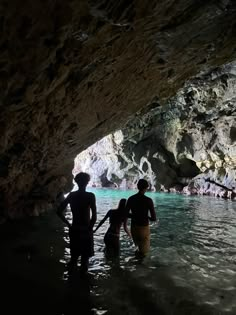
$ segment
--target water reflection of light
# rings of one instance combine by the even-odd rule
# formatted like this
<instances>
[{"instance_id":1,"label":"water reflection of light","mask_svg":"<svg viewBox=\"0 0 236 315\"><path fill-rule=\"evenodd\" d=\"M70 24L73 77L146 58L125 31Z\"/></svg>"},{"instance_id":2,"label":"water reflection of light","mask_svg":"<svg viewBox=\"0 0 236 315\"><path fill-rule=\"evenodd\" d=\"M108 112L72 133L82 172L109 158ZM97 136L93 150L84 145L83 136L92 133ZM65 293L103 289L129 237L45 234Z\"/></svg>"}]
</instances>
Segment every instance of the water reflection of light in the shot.
<instances>
[{"instance_id":1,"label":"water reflection of light","mask_svg":"<svg viewBox=\"0 0 236 315\"><path fill-rule=\"evenodd\" d=\"M206 303L214 306L220 311L236 311L234 295L236 291L236 238L236 203L228 201L205 197L187 197L178 195L151 193L147 194L153 198L159 220L159 225L151 225L151 247L150 256L140 265L134 257L134 245L122 231L121 236L121 254L118 269L127 272L145 287L150 287L153 291L153 299L158 297L160 290L165 291L170 295L168 284L171 280L172 286L179 288L176 293L184 294L185 289L193 294L188 298L193 300L197 303ZM95 256L90 259L90 266L89 270L96 280L104 282L104 286L97 289L96 294L101 298L107 289L106 282L114 272L114 266L105 259L103 238L108 226L108 221L94 234L95 248ZM96 194L98 214L98 223L108 210L116 207L121 198L127 198L134 192L128 191L101 190L89 189ZM69 248L68 227L64 228L64 238L66 245L64 263L69 261ZM73 219L69 210L65 215L69 220ZM164 274L165 281L160 281L160 273ZM114 286L119 285L118 280L114 277ZM111 287L111 293L115 290ZM65 278L69 275L65 274Z\"/></svg>"}]
</instances>

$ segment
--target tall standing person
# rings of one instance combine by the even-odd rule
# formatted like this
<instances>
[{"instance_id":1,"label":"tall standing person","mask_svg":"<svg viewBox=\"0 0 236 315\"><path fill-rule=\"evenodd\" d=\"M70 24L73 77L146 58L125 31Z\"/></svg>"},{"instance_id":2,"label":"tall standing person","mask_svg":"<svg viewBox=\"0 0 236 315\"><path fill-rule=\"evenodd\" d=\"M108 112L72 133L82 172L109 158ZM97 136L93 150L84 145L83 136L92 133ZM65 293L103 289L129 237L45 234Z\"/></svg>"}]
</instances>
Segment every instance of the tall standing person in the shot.
<instances>
[{"instance_id":1,"label":"tall standing person","mask_svg":"<svg viewBox=\"0 0 236 315\"><path fill-rule=\"evenodd\" d=\"M77 265L77 261L80 255L81 257L81 270L87 273L88 267L89 257L94 256L93 228L97 218L96 207L96 202L95 195L90 192L86 192L86 187L90 179L89 174L81 172L76 175L74 179L78 186L78 190L70 193L67 197L59 206L57 212L58 215L62 220L69 228L70 248L71 259L69 264L70 268L72 268ZM63 213L69 203L73 217L71 225L66 218Z\"/></svg>"},{"instance_id":2,"label":"tall standing person","mask_svg":"<svg viewBox=\"0 0 236 315\"><path fill-rule=\"evenodd\" d=\"M126 221L131 216L131 234L134 242L138 249L137 249L136 253L138 257L142 258L146 256L149 251L150 247L150 232L149 221L156 221L156 214L154 209L154 205L152 199L144 195L149 187L149 185L147 181L143 179L140 179L137 184L138 192L130 197L127 202L126 209Z\"/></svg>"}]
</instances>

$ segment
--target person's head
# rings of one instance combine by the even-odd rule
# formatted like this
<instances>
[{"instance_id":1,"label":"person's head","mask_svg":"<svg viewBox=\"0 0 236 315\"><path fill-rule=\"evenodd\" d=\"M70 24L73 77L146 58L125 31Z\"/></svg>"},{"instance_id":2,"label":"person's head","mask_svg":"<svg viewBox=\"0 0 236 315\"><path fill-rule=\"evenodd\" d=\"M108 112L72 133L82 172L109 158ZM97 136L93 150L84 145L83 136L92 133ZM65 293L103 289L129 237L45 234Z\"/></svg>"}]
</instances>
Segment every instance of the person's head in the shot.
<instances>
[{"instance_id":1,"label":"person's head","mask_svg":"<svg viewBox=\"0 0 236 315\"><path fill-rule=\"evenodd\" d=\"M118 206L118 210L123 211L125 209L126 203L126 199L121 199L119 202Z\"/></svg>"},{"instance_id":2,"label":"person's head","mask_svg":"<svg viewBox=\"0 0 236 315\"><path fill-rule=\"evenodd\" d=\"M77 174L74 179L77 184L80 188L85 188L87 185L90 179L90 175L86 173L82 172L81 172Z\"/></svg>"},{"instance_id":3,"label":"person's head","mask_svg":"<svg viewBox=\"0 0 236 315\"><path fill-rule=\"evenodd\" d=\"M149 187L149 186L148 182L144 179L140 179L137 184L137 187L140 192L145 192Z\"/></svg>"}]
</instances>

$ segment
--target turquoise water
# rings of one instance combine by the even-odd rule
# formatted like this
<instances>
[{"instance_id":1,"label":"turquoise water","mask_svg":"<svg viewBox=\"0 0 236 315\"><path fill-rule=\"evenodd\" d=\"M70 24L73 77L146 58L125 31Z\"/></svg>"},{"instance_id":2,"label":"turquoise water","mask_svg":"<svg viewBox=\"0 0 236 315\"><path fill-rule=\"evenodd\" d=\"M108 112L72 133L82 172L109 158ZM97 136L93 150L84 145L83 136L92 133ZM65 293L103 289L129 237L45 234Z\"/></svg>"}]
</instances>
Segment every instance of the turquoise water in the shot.
<instances>
[{"instance_id":1,"label":"turquoise water","mask_svg":"<svg viewBox=\"0 0 236 315\"><path fill-rule=\"evenodd\" d=\"M129 310L124 314L139 314L137 310L137 302L139 309L148 305L153 309L146 314L152 314L157 304L169 314L196 314L200 313L209 314L236 314L236 202L206 197L192 197L179 195L159 193L147 193L153 200L159 222L151 225L151 246L150 255L141 263L134 258L135 248L131 239L121 231L121 253L120 260L116 263L107 261L104 255L103 237L108 227L108 221L95 233L95 255L90 262L90 272L101 284L93 289L93 293L102 305L97 314L105 314L107 309L113 309L112 314L120 314L125 305L125 309ZM135 192L105 189L88 189L96 195L99 222L109 209L116 208L121 198L127 198ZM64 262L68 261L70 249L66 248ZM65 227L65 239L68 244L68 232ZM144 299L146 303L138 303L139 299ZM67 217L71 218L70 211ZM135 292L130 296L130 291Z\"/></svg>"}]
</instances>

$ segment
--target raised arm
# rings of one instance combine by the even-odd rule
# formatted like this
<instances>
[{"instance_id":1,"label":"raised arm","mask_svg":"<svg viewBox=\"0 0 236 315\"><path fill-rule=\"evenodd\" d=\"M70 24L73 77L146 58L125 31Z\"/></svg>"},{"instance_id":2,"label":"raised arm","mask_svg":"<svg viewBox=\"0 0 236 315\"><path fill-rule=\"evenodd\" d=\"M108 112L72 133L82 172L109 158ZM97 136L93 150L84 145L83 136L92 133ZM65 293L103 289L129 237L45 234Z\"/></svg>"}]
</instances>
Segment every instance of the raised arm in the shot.
<instances>
[{"instance_id":1,"label":"raised arm","mask_svg":"<svg viewBox=\"0 0 236 315\"><path fill-rule=\"evenodd\" d=\"M94 231L94 234L103 224L110 216L110 211L112 210L109 210L102 220L100 222Z\"/></svg>"},{"instance_id":2,"label":"raised arm","mask_svg":"<svg viewBox=\"0 0 236 315\"><path fill-rule=\"evenodd\" d=\"M90 226L88 227L92 230L96 222L97 218L96 200L95 196L92 192L91 194L91 203L90 207L92 212L92 216L90 222Z\"/></svg>"},{"instance_id":3,"label":"raised arm","mask_svg":"<svg viewBox=\"0 0 236 315\"><path fill-rule=\"evenodd\" d=\"M156 221L157 219L156 220L156 215L153 202L152 199L150 199L149 204L150 218L149 216L150 221Z\"/></svg>"},{"instance_id":4,"label":"raised arm","mask_svg":"<svg viewBox=\"0 0 236 315\"><path fill-rule=\"evenodd\" d=\"M57 212L57 214L66 225L67 225L70 229L71 225L67 219L65 217L63 213L70 201L70 194L61 202L62 203L58 206L56 214Z\"/></svg>"}]
</instances>

